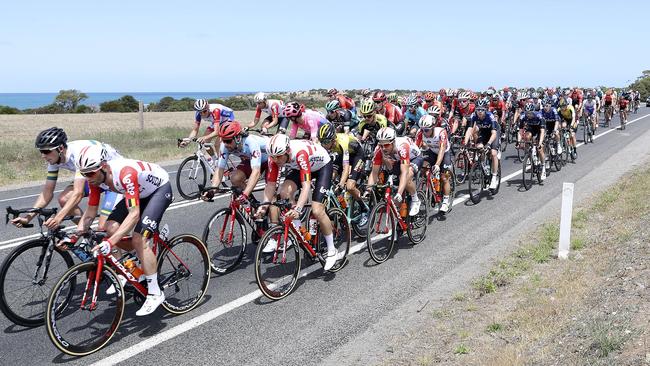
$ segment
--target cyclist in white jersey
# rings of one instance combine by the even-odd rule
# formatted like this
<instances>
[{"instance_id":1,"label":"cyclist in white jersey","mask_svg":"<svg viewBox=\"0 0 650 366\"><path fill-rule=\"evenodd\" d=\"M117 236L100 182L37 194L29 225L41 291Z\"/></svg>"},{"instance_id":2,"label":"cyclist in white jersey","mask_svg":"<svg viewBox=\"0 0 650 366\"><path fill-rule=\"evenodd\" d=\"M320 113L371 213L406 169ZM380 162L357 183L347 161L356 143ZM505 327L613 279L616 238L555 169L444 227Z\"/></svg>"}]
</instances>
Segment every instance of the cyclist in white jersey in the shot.
<instances>
[{"instance_id":1,"label":"cyclist in white jersey","mask_svg":"<svg viewBox=\"0 0 650 366\"><path fill-rule=\"evenodd\" d=\"M436 174L442 172L440 175L443 187L443 199L441 205L440 211L444 213L448 212L451 188L450 181L450 172L452 167L452 163L450 149L450 144L448 139L447 130L443 127L436 127L436 120L432 115L422 116L419 122L420 130L416 137L416 145L422 149L424 162L428 166L433 167L433 173Z\"/></svg>"},{"instance_id":2,"label":"cyclist in white jersey","mask_svg":"<svg viewBox=\"0 0 650 366\"><path fill-rule=\"evenodd\" d=\"M140 309L136 312L137 317L150 314L164 301L165 296L159 287L157 277L157 260L149 245L149 240L157 229L164 212L173 200L173 196L168 173L161 167L155 164L142 161L121 158L108 161L104 160L105 152L101 146L92 146L83 152L76 162L79 171L90 182L90 195L88 208L78 226L78 232L85 232L90 225L97 210L101 189L121 193L125 196L117 205L109 217L106 225L108 236L92 250L99 251L105 255L110 253L114 245L126 250L134 250L141 262L148 289L146 300ZM132 232L132 239L127 242L121 239Z\"/></svg>"},{"instance_id":3,"label":"cyclist in white jersey","mask_svg":"<svg viewBox=\"0 0 650 366\"><path fill-rule=\"evenodd\" d=\"M235 120L234 111L229 107L218 104L208 104L207 99L197 99L194 104L195 113L194 126L187 139L182 141L179 145L181 148L187 146L192 138L197 136L202 120L206 120L209 124L205 132L204 136L196 138L198 143L211 142L215 139L215 151L210 153L216 156L219 152L218 149L220 142L218 135L218 126L227 121L231 121Z\"/></svg>"}]
</instances>

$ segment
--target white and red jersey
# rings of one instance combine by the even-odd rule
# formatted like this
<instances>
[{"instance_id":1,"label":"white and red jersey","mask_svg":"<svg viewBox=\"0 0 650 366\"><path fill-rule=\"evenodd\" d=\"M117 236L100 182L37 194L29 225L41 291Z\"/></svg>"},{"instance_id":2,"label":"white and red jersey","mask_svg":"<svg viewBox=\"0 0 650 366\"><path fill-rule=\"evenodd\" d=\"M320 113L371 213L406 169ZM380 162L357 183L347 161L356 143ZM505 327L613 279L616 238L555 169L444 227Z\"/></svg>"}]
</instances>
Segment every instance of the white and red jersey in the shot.
<instances>
[{"instance_id":1,"label":"white and red jersey","mask_svg":"<svg viewBox=\"0 0 650 366\"><path fill-rule=\"evenodd\" d=\"M89 205L95 206L99 204L101 189L109 190L123 194L127 208L139 206L139 202L140 198L145 198L149 196L161 186L165 184L169 181L169 175L163 168L156 164L130 159L120 158L106 162L112 174L114 189L105 184L98 187L90 184Z\"/></svg>"},{"instance_id":2,"label":"white and red jersey","mask_svg":"<svg viewBox=\"0 0 650 366\"><path fill-rule=\"evenodd\" d=\"M56 180L60 169L64 169L72 172L76 172L75 179L86 179L77 171L75 163L81 155L81 154L84 149L93 145L99 145L103 146L107 153L106 161L109 161L113 159L122 158L122 156L112 146L93 140L75 140L67 143L66 153L59 164L48 164L47 168L48 176L47 180Z\"/></svg>"},{"instance_id":3,"label":"white and red jersey","mask_svg":"<svg viewBox=\"0 0 650 366\"><path fill-rule=\"evenodd\" d=\"M427 137L422 130L418 131L416 138L416 146L421 147L423 142L427 146L423 150L431 151L437 154L439 153L442 141L445 141L446 145L444 152L445 153L450 150L450 144L448 138L447 129L440 127L434 127L432 136Z\"/></svg>"},{"instance_id":4,"label":"white and red jersey","mask_svg":"<svg viewBox=\"0 0 650 366\"><path fill-rule=\"evenodd\" d=\"M311 173L317 171L329 163L331 159L327 150L319 144L316 144L309 140L292 140L290 143L290 156L286 164L290 169L299 170L301 182L311 181ZM268 163L267 182L275 183L278 177L280 168L273 160L269 159Z\"/></svg>"},{"instance_id":5,"label":"white and red jersey","mask_svg":"<svg viewBox=\"0 0 650 366\"><path fill-rule=\"evenodd\" d=\"M269 115L274 118L277 117L284 117L283 111L284 107L284 104L282 100L270 100L266 100L266 108L261 108L257 105L255 117L256 119L261 117L261 113L263 112Z\"/></svg>"},{"instance_id":6,"label":"white and red jersey","mask_svg":"<svg viewBox=\"0 0 650 366\"><path fill-rule=\"evenodd\" d=\"M380 145L378 145L375 150L373 161L373 165L381 165L384 159L391 160L394 162L398 161L403 162L409 162L421 155L421 151L420 150L412 139L408 137L397 137L394 142L394 148L392 153L388 156L384 156Z\"/></svg>"}]
</instances>

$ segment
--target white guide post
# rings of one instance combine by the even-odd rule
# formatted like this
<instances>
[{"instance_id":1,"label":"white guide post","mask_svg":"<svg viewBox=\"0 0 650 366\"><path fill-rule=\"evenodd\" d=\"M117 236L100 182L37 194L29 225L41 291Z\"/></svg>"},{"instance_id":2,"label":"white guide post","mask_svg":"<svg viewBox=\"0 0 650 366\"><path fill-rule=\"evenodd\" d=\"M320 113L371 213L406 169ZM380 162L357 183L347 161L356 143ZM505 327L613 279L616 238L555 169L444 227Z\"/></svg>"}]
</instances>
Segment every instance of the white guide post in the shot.
<instances>
[{"instance_id":1,"label":"white guide post","mask_svg":"<svg viewBox=\"0 0 650 366\"><path fill-rule=\"evenodd\" d=\"M140 129L144 129L144 120L143 109L144 111L143 103L142 101L139 101L139 117Z\"/></svg>"},{"instance_id":2,"label":"white guide post","mask_svg":"<svg viewBox=\"0 0 650 366\"><path fill-rule=\"evenodd\" d=\"M574 183L567 183L563 183L562 196L561 217L559 241L559 246L558 257L561 259L567 259L568 257L570 246L570 236L572 216L572 208L574 187Z\"/></svg>"}]
</instances>

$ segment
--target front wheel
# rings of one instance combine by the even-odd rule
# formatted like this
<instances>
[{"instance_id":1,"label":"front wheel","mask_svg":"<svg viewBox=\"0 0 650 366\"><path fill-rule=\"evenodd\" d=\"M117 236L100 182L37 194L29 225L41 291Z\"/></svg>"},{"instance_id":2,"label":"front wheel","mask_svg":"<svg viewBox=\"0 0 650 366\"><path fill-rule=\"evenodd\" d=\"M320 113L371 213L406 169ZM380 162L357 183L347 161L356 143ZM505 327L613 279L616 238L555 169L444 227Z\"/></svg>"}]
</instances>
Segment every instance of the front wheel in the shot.
<instances>
[{"instance_id":1,"label":"front wheel","mask_svg":"<svg viewBox=\"0 0 650 366\"><path fill-rule=\"evenodd\" d=\"M195 155L183 160L179 166L176 177L176 184L180 195L187 200L192 200L198 198L200 193L199 190L199 185L205 186L207 179L207 171L203 162Z\"/></svg>"},{"instance_id":2,"label":"front wheel","mask_svg":"<svg viewBox=\"0 0 650 366\"><path fill-rule=\"evenodd\" d=\"M427 210L428 207L425 196L423 192L418 190L416 194L421 203L419 211L415 216L409 216L407 219L408 228L407 226L407 234L409 239L411 243L415 245L420 243L426 238L427 220L428 217Z\"/></svg>"},{"instance_id":3,"label":"front wheel","mask_svg":"<svg viewBox=\"0 0 650 366\"><path fill-rule=\"evenodd\" d=\"M386 202L382 201L376 205L371 212L369 217L367 243L369 253L371 258L378 264L385 262L390 256L393 250L397 238L396 231L396 220Z\"/></svg>"},{"instance_id":4,"label":"front wheel","mask_svg":"<svg viewBox=\"0 0 650 366\"><path fill-rule=\"evenodd\" d=\"M165 300L161 306L168 312L174 314L183 314L195 308L201 301L207 290L211 271L209 255L207 249L201 240L194 235L184 234L173 237L167 244L162 246L159 254L157 271L160 288L165 294Z\"/></svg>"},{"instance_id":5,"label":"front wheel","mask_svg":"<svg viewBox=\"0 0 650 366\"><path fill-rule=\"evenodd\" d=\"M335 265L328 272L336 272L343 268L347 260L347 256L350 250L351 238L351 229L346 214L340 208L330 208L327 213L332 225L333 235L333 241L338 253L339 259ZM327 247L325 243L322 243L321 248L324 248L324 255L327 255ZM324 241L324 237L321 234L321 237Z\"/></svg>"},{"instance_id":6,"label":"front wheel","mask_svg":"<svg viewBox=\"0 0 650 366\"><path fill-rule=\"evenodd\" d=\"M477 161L472 167L469 173L468 182L468 186L470 198L473 203L476 204L480 202L484 184L484 179L485 179L481 161Z\"/></svg>"},{"instance_id":7,"label":"front wheel","mask_svg":"<svg viewBox=\"0 0 650 366\"><path fill-rule=\"evenodd\" d=\"M286 239L284 235L285 225L277 225L268 229L261 239L257 247L255 259L255 273L257 285L262 293L268 298L272 300L279 300L287 296L292 292L296 285L300 270L301 262L299 247L299 241L291 231L288 231ZM262 252L271 240L275 246L275 251L268 253Z\"/></svg>"},{"instance_id":8,"label":"front wheel","mask_svg":"<svg viewBox=\"0 0 650 366\"><path fill-rule=\"evenodd\" d=\"M523 185L526 191L532 187L533 177L535 168L534 168L532 156L530 153L526 153L526 154L523 160L522 175L522 179Z\"/></svg>"},{"instance_id":9,"label":"front wheel","mask_svg":"<svg viewBox=\"0 0 650 366\"><path fill-rule=\"evenodd\" d=\"M103 267L97 289L95 285L97 263L93 261L79 264L70 268L59 280L54 287L48 301L46 315L46 325L49 338L60 351L73 356L84 356L97 351L106 345L112 338L120 324L124 310L125 295L124 290L113 269L107 266ZM111 284L116 289L111 295L106 293ZM97 295L96 303L92 302L93 290ZM71 299L68 294L72 293Z\"/></svg>"},{"instance_id":10,"label":"front wheel","mask_svg":"<svg viewBox=\"0 0 650 366\"><path fill-rule=\"evenodd\" d=\"M215 212L209 220L204 230L202 238L210 253L211 267L212 271L217 274L224 274L233 270L241 261L245 253L247 238L247 229L244 220L237 211L232 210L229 206Z\"/></svg>"}]
</instances>

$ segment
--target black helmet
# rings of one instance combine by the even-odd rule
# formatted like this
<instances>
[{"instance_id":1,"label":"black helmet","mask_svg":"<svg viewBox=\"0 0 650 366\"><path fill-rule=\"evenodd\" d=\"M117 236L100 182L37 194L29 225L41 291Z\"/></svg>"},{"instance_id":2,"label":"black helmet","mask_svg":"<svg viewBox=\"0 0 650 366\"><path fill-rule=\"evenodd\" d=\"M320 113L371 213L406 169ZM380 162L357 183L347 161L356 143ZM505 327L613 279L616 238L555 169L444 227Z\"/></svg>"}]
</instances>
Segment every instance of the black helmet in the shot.
<instances>
[{"instance_id":1,"label":"black helmet","mask_svg":"<svg viewBox=\"0 0 650 366\"><path fill-rule=\"evenodd\" d=\"M37 137L35 141L35 147L38 149L52 149L67 143L67 136L63 129L57 127L53 127L40 132Z\"/></svg>"}]
</instances>

